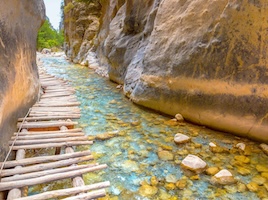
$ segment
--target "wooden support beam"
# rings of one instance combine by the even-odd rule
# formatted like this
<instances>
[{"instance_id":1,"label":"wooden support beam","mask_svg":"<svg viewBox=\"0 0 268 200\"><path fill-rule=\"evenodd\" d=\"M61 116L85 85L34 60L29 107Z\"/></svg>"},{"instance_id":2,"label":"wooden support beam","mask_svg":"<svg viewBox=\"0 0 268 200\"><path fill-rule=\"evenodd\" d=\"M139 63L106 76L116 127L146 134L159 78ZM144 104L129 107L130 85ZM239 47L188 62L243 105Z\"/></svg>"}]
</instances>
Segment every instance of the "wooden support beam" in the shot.
<instances>
[{"instance_id":1,"label":"wooden support beam","mask_svg":"<svg viewBox=\"0 0 268 200\"><path fill-rule=\"evenodd\" d=\"M18 129L20 127L25 129L34 128L41 128L54 127L67 126L71 126L79 124L77 123L79 122L75 122L59 121L48 121L50 122L44 121L46 122L33 122L23 123L21 127L21 123L18 123L17 125Z\"/></svg>"},{"instance_id":2,"label":"wooden support beam","mask_svg":"<svg viewBox=\"0 0 268 200\"><path fill-rule=\"evenodd\" d=\"M47 170L35 172L23 174L22 175L18 175L10 177L5 177L1 179L1 182L8 182L12 181L25 180L33 178L42 177L48 175L56 174L64 172L68 172L72 171L77 170L88 168L100 165L96 163L97 164L80 165L65 167L58 168L54 169Z\"/></svg>"},{"instance_id":3,"label":"wooden support beam","mask_svg":"<svg viewBox=\"0 0 268 200\"><path fill-rule=\"evenodd\" d=\"M26 182L25 180L6 182L0 182L0 191L10 190L11 189L16 188L20 188L22 187L35 185L60 180L74 177L87 173L94 171L103 169L107 167L106 163L102 165L99 165L97 166L84 169L77 170L75 171L59 173L59 174L48 175L41 177L29 179Z\"/></svg>"},{"instance_id":4,"label":"wooden support beam","mask_svg":"<svg viewBox=\"0 0 268 200\"><path fill-rule=\"evenodd\" d=\"M80 132L83 130L80 128L77 128L73 129L64 130L52 131L28 131L27 133L21 132L19 132L19 135L33 135L48 134L55 134L56 132L56 134L60 133L58 134L63 133L73 133ZM13 134L15 135L18 133L16 132Z\"/></svg>"},{"instance_id":5,"label":"wooden support beam","mask_svg":"<svg viewBox=\"0 0 268 200\"><path fill-rule=\"evenodd\" d=\"M94 159L92 155L88 156L87 156L72 158L58 161L54 162L38 164L32 166L24 167L20 169L8 169L2 170L1 177L10 176L17 174L22 174L34 172L43 170L55 168L60 167L68 166L73 164L82 162L92 160Z\"/></svg>"},{"instance_id":6,"label":"wooden support beam","mask_svg":"<svg viewBox=\"0 0 268 200\"><path fill-rule=\"evenodd\" d=\"M30 145L14 146L13 146L12 150L25 149L33 149L48 148L57 147L72 146L85 145L89 145L93 144L93 141L71 141L71 142L55 143L40 144Z\"/></svg>"},{"instance_id":7,"label":"wooden support beam","mask_svg":"<svg viewBox=\"0 0 268 200\"><path fill-rule=\"evenodd\" d=\"M53 107L63 107L78 106L82 104L80 102L66 103L61 103L63 102L59 103L55 104L57 103L48 103L50 102L46 103L45 102L43 103L39 103L34 105L33 107L50 107L48 106Z\"/></svg>"},{"instance_id":8,"label":"wooden support beam","mask_svg":"<svg viewBox=\"0 0 268 200\"><path fill-rule=\"evenodd\" d=\"M22 166L31 165L39 163L51 162L54 161L65 160L67 159L79 157L91 155L91 151L87 150L89 151L75 152L66 154L49 156L45 156L30 158L22 159L18 160L8 161L5 163L4 168L9 168L17 166ZM3 162L0 162L0 167L2 167Z\"/></svg>"},{"instance_id":9,"label":"wooden support beam","mask_svg":"<svg viewBox=\"0 0 268 200\"><path fill-rule=\"evenodd\" d=\"M26 121L41 121L50 120L65 119L78 119L82 116L79 114L72 114L74 115L69 115L55 116L51 116L35 117L29 117L25 118ZM19 118L18 121L20 122L24 120L25 119L23 118Z\"/></svg>"},{"instance_id":10,"label":"wooden support beam","mask_svg":"<svg viewBox=\"0 0 268 200\"><path fill-rule=\"evenodd\" d=\"M32 145L36 144L53 143L69 142L76 141L88 141L88 137L86 136L79 136L77 137L69 137L59 138L43 139L27 140L17 140L16 139L15 146L24 145ZM9 141L9 145L11 145L13 142L14 141Z\"/></svg>"},{"instance_id":11,"label":"wooden support beam","mask_svg":"<svg viewBox=\"0 0 268 200\"><path fill-rule=\"evenodd\" d=\"M60 138L64 138L81 136L85 136L85 134L81 132L79 133L67 133L51 134L46 134L32 135L28 135L22 136L20 135L16 138L19 140L28 140L43 139ZM10 139L13 140L17 137L15 136L14 136Z\"/></svg>"},{"instance_id":12,"label":"wooden support beam","mask_svg":"<svg viewBox=\"0 0 268 200\"><path fill-rule=\"evenodd\" d=\"M99 198L107 196L106 195L106 193L105 189L99 189L101 190L97 190L90 192L75 196L66 198L63 200L86 200Z\"/></svg>"},{"instance_id":13,"label":"wooden support beam","mask_svg":"<svg viewBox=\"0 0 268 200\"><path fill-rule=\"evenodd\" d=\"M17 200L45 200L50 199L57 198L65 196L75 195L82 192L87 192L93 190L101 189L106 188L110 186L110 182L108 181L105 182L97 183L90 185L83 186L81 187L64 189L58 190L50 191L35 195L27 197L16 199Z\"/></svg>"}]
</instances>

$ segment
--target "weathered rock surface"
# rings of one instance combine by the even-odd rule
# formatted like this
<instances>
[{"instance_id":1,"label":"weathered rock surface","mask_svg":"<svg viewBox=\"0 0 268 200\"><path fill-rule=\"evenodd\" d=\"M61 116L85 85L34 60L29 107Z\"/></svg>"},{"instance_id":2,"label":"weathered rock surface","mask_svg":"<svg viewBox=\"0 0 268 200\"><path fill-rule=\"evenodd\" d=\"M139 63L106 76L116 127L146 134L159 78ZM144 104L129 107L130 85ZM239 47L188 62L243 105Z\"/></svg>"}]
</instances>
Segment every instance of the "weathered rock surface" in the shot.
<instances>
[{"instance_id":1,"label":"weathered rock surface","mask_svg":"<svg viewBox=\"0 0 268 200\"><path fill-rule=\"evenodd\" d=\"M36 39L38 30L45 18L45 8L42 0L27 1L25 0L10 0L6 1L0 1L0 81L0 139L0 160L2 160L8 147L8 142L7 142L16 128L17 117L22 117L26 114L27 110L37 99L39 88L38 73L36 63Z\"/></svg>"},{"instance_id":2,"label":"weathered rock surface","mask_svg":"<svg viewBox=\"0 0 268 200\"><path fill-rule=\"evenodd\" d=\"M262 141L268 143L268 121L267 117L268 107L268 101L267 97L268 91L267 62L268 36L267 32L268 24L267 16L268 8L266 0L252 1L243 0L237 1L218 0L214 1L204 0L165 1L161 0L112 0L108 1L100 1L101 13L93 16L100 17L100 25L96 38L86 37L88 32L86 27L93 23L92 27L96 33L97 22L96 18L85 26L79 23L81 18L90 16L83 9L79 15L73 8L70 14L75 20L65 27L67 31L76 35L68 34L67 55L73 59L87 51L93 44L102 66L107 66L110 79L124 85L124 93L135 102L144 106L172 115L179 113L187 120L220 130Z\"/></svg>"},{"instance_id":3,"label":"weathered rock surface","mask_svg":"<svg viewBox=\"0 0 268 200\"><path fill-rule=\"evenodd\" d=\"M181 144L189 142L191 139L189 136L179 133L177 133L174 137L174 142L177 144Z\"/></svg>"}]
</instances>

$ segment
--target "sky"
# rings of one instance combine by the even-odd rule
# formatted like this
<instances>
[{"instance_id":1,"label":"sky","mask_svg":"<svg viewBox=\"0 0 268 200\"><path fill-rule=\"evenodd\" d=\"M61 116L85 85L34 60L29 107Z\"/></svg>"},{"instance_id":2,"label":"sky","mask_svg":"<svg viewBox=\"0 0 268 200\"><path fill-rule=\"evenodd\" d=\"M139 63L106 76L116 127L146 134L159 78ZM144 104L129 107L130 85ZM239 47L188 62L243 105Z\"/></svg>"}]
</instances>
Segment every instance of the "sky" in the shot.
<instances>
[{"instance_id":1,"label":"sky","mask_svg":"<svg viewBox=\"0 0 268 200\"><path fill-rule=\"evenodd\" d=\"M44 0L44 1L46 8L46 14L50 21L53 27L58 30L59 29L59 25L61 18L61 10L60 12L61 2L63 0Z\"/></svg>"}]
</instances>

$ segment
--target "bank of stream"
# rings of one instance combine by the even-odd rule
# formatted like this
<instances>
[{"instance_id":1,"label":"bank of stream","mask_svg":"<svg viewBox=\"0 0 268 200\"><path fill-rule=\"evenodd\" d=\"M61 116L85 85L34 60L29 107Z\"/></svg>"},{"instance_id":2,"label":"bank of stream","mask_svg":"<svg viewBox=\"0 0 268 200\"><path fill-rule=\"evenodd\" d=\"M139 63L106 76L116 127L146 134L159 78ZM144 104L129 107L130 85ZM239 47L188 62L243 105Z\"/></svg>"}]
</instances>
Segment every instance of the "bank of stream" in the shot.
<instances>
[{"instance_id":1,"label":"bank of stream","mask_svg":"<svg viewBox=\"0 0 268 200\"><path fill-rule=\"evenodd\" d=\"M87 184L100 181L109 180L112 185L108 192L110 196L105 199L113 199L128 200L137 199L144 200L149 199L158 200L195 199L263 199L268 196L268 158L259 147L259 143L225 133L215 131L199 126L184 122L174 122L170 116L165 116L138 106L134 104L126 98L116 84L98 75L94 71L83 66L75 65L66 61L64 57L46 57L41 58L44 68L51 74L69 81L76 90L76 94L81 104L81 111L82 115L78 122L88 137L95 138L95 142L90 148L98 163L106 163L109 167L101 172L87 174L84 178ZM180 166L181 161L189 154L197 155L205 161L209 167L216 167L213 169L228 169L239 182L228 186L215 186L210 183L211 175L203 173L198 176L186 176ZM174 137L175 133L182 133L191 137L191 142L179 145L174 143ZM53 184L30 188L30 193L54 189L58 184ZM217 144L220 148L217 153L209 149L209 142ZM235 147L237 143L243 143L247 146L244 151ZM68 187L68 181L63 181L59 183Z\"/></svg>"}]
</instances>

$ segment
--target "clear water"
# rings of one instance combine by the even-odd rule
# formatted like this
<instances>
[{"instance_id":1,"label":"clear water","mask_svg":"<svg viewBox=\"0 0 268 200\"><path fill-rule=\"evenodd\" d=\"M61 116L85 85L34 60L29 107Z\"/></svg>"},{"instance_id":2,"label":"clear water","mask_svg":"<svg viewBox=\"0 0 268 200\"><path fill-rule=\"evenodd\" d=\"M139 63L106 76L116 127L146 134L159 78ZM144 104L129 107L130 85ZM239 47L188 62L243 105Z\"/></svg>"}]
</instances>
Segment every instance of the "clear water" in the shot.
<instances>
[{"instance_id":1,"label":"clear water","mask_svg":"<svg viewBox=\"0 0 268 200\"><path fill-rule=\"evenodd\" d=\"M238 185L231 186L217 187L210 184L209 180L211 176L204 173L199 176L199 180L193 180L185 175L181 169L179 164L189 153L200 156L210 166L214 166L227 169L231 171L235 177L245 184L249 183L253 177L260 174L255 168L259 164L268 166L268 158L259 148L257 143L230 135L187 123L183 123L175 126L168 124L171 118L140 107L134 104L125 97L120 90L116 89L117 85L98 75L86 67L72 64L61 57L46 57L41 59L45 68L48 73L69 81L76 90L76 94L81 104L82 117L79 121L80 127L82 127L87 135L96 135L113 131L119 131L120 136L103 141L96 140L90 148L93 151L98 163L105 163L110 167L100 172L87 174L84 178L87 185L94 182L110 180L111 184L106 199L121 199L123 200L134 199L237 199L241 200L245 199L259 199L267 194L264 186L260 186L258 192L238 192ZM237 173L238 166L234 161L234 156L242 154L232 146L240 141L244 142L249 150L250 163L244 164L251 172L249 175L243 176ZM157 186L158 192L154 195L145 197L140 194L141 183L150 184L150 180L152 176L156 176L159 181ZM177 181L183 178L187 179L187 186L182 190L177 188L173 189L167 188L167 177L170 176ZM183 133L192 137L192 143L181 145L176 145L173 141L174 135L179 132ZM208 142L215 142L220 146L232 149L232 153L212 153L209 149ZM171 152L174 156L174 160L170 161L163 161L158 158L158 150L165 149ZM47 190L50 186L44 188L38 190ZM68 183L63 181L61 184L66 184L67 188ZM201 147L196 146L201 143ZM263 194L259 194L261 190Z\"/></svg>"}]
</instances>

